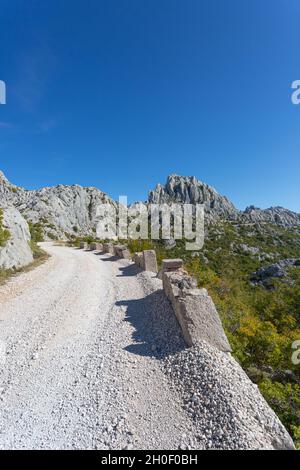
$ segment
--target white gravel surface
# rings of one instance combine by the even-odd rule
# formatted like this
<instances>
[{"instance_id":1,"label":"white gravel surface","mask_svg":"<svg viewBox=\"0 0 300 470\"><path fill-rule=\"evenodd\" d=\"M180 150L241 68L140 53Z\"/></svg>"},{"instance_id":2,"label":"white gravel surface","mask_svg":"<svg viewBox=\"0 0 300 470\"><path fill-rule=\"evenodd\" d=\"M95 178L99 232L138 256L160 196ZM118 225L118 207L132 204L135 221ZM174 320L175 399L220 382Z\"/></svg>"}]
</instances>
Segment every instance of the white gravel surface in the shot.
<instances>
[{"instance_id":1,"label":"white gravel surface","mask_svg":"<svg viewBox=\"0 0 300 470\"><path fill-rule=\"evenodd\" d=\"M161 290L162 284L153 274L139 272L136 267L126 260L117 260L110 255L101 255L76 249L43 244L44 249L52 255L46 263L32 271L13 278L0 289L0 353L5 345L6 354L0 358L0 449L131 449L292 448L293 444L281 424L235 361L230 356L206 345L186 349L181 333L168 301Z\"/></svg>"},{"instance_id":2,"label":"white gravel surface","mask_svg":"<svg viewBox=\"0 0 300 470\"><path fill-rule=\"evenodd\" d=\"M160 366L160 346L166 347L163 327L158 331L151 322L151 313L156 301L164 301L167 309L169 304L159 295L147 296L146 288L147 280L142 274L134 275L135 268L126 261L111 261L109 255L100 255L75 249L44 244L45 248L52 256L45 264L32 271L11 279L6 285L0 287L0 340L6 347L6 360L0 371L0 448L13 449L33 448L68 449L129 449L133 448L156 449L178 448L186 444L194 435L193 423L182 407L181 398L177 392L169 389L167 378ZM170 354L172 350L167 346L166 351ZM179 343L184 346L180 337Z\"/></svg>"}]
</instances>

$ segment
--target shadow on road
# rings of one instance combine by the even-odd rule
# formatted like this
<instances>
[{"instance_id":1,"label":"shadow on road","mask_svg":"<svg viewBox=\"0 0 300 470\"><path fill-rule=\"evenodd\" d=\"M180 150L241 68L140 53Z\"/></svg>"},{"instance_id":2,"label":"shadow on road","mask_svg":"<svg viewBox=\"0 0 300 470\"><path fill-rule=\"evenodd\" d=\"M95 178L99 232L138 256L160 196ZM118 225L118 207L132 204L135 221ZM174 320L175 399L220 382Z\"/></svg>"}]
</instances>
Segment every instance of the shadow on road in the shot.
<instances>
[{"instance_id":1,"label":"shadow on road","mask_svg":"<svg viewBox=\"0 0 300 470\"><path fill-rule=\"evenodd\" d=\"M135 330L132 336L133 343L124 349L136 355L156 357L160 359L185 349L185 343L183 339L181 331L169 302L162 290L158 290L141 299L116 301L116 305L126 307L126 312L125 321L130 322Z\"/></svg>"},{"instance_id":2,"label":"shadow on road","mask_svg":"<svg viewBox=\"0 0 300 470\"><path fill-rule=\"evenodd\" d=\"M117 256L113 255L110 256L106 258L102 258L102 261L106 262L109 261L116 261L120 259ZM104 253L99 253L102 254Z\"/></svg>"},{"instance_id":3,"label":"shadow on road","mask_svg":"<svg viewBox=\"0 0 300 470\"><path fill-rule=\"evenodd\" d=\"M135 264L131 264L131 265L120 267L119 266L119 271L122 273L116 276L117 277L128 277L137 275L140 271L141 273L141 269L136 266Z\"/></svg>"}]
</instances>

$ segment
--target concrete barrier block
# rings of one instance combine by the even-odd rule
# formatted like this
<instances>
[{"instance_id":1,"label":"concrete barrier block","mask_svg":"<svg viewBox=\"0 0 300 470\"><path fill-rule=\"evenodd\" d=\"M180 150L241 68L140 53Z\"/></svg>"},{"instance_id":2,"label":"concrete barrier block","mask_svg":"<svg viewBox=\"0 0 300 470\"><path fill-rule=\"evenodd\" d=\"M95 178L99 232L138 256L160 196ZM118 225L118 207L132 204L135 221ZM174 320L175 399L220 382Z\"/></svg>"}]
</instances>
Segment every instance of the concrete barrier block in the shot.
<instances>
[{"instance_id":1,"label":"concrete barrier block","mask_svg":"<svg viewBox=\"0 0 300 470\"><path fill-rule=\"evenodd\" d=\"M119 257L122 257L122 250L126 250L124 249L128 248L124 245L114 245L114 254Z\"/></svg>"},{"instance_id":2,"label":"concrete barrier block","mask_svg":"<svg viewBox=\"0 0 300 470\"><path fill-rule=\"evenodd\" d=\"M96 243L96 250L98 251L102 251L103 249L103 245L100 243Z\"/></svg>"},{"instance_id":3,"label":"concrete barrier block","mask_svg":"<svg viewBox=\"0 0 300 470\"><path fill-rule=\"evenodd\" d=\"M231 352L231 348L224 331L217 311L213 302L206 289L198 289L196 280L189 276L174 272L165 272L163 274L163 285L164 291L171 303L175 314L180 325L186 342L188 346L192 346L203 340L220 350L226 352Z\"/></svg>"},{"instance_id":4,"label":"concrete barrier block","mask_svg":"<svg viewBox=\"0 0 300 470\"><path fill-rule=\"evenodd\" d=\"M181 259L164 259L162 262L162 269L165 270L175 270L179 269L183 267L183 260Z\"/></svg>"},{"instance_id":5,"label":"concrete barrier block","mask_svg":"<svg viewBox=\"0 0 300 470\"><path fill-rule=\"evenodd\" d=\"M97 248L97 244L95 242L91 242L93 243L90 243L90 249L91 251L95 251Z\"/></svg>"},{"instance_id":6,"label":"concrete barrier block","mask_svg":"<svg viewBox=\"0 0 300 470\"><path fill-rule=\"evenodd\" d=\"M178 271L170 272L164 271L162 274L163 286L165 293L169 299L173 303L176 299L176 298L188 293L192 290L197 288L197 283L196 279L190 276L183 271ZM164 276L165 273L169 275Z\"/></svg>"},{"instance_id":7,"label":"concrete barrier block","mask_svg":"<svg viewBox=\"0 0 300 470\"><path fill-rule=\"evenodd\" d=\"M103 248L104 253L114 254L114 245L111 243L104 243Z\"/></svg>"},{"instance_id":8,"label":"concrete barrier block","mask_svg":"<svg viewBox=\"0 0 300 470\"><path fill-rule=\"evenodd\" d=\"M180 272L181 275L188 275L187 271L183 268L183 260L181 259L166 259L162 260L162 266L158 273L157 277L162 280L163 278L163 273L166 272Z\"/></svg>"},{"instance_id":9,"label":"concrete barrier block","mask_svg":"<svg viewBox=\"0 0 300 470\"><path fill-rule=\"evenodd\" d=\"M85 242L81 241L80 244L80 249L84 249L87 250L89 246L87 242Z\"/></svg>"},{"instance_id":10,"label":"concrete barrier block","mask_svg":"<svg viewBox=\"0 0 300 470\"><path fill-rule=\"evenodd\" d=\"M114 245L113 248L113 252L115 256L118 256L117 252L119 248L119 245Z\"/></svg>"},{"instance_id":11,"label":"concrete barrier block","mask_svg":"<svg viewBox=\"0 0 300 470\"><path fill-rule=\"evenodd\" d=\"M134 262L139 268L144 269L144 263L143 256L143 252L136 252L134 255Z\"/></svg>"},{"instance_id":12,"label":"concrete barrier block","mask_svg":"<svg viewBox=\"0 0 300 470\"><path fill-rule=\"evenodd\" d=\"M157 261L156 254L155 250L144 250L143 253L143 269L146 271L148 271L156 273L158 272Z\"/></svg>"},{"instance_id":13,"label":"concrete barrier block","mask_svg":"<svg viewBox=\"0 0 300 470\"><path fill-rule=\"evenodd\" d=\"M131 260L132 259L130 251L126 248L119 250L119 254L120 258L125 259Z\"/></svg>"}]
</instances>

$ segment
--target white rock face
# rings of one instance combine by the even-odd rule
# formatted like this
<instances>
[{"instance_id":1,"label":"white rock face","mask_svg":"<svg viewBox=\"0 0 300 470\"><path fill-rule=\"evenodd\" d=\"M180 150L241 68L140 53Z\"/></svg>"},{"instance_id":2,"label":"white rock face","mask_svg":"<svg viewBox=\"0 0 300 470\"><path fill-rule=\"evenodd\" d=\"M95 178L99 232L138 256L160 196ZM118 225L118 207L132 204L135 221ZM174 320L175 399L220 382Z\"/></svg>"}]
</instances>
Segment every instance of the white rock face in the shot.
<instances>
[{"instance_id":1,"label":"white rock face","mask_svg":"<svg viewBox=\"0 0 300 470\"><path fill-rule=\"evenodd\" d=\"M108 197L105 193L94 187L84 187L77 185L68 186L60 185L53 187L48 187L37 190L28 190L12 185L0 171L0 202L14 206L29 220L34 223L41 223L46 238L53 236L62 239L66 238L66 234L73 235L95 235L97 207L105 203L115 205L114 201Z\"/></svg>"},{"instance_id":2,"label":"white rock face","mask_svg":"<svg viewBox=\"0 0 300 470\"><path fill-rule=\"evenodd\" d=\"M264 210L257 208L253 206L248 206L244 213L247 218L251 221L256 222L267 222L273 224L279 225L285 227L295 227L300 226L300 215L294 212L284 208L280 207L272 207Z\"/></svg>"},{"instance_id":3,"label":"white rock face","mask_svg":"<svg viewBox=\"0 0 300 470\"><path fill-rule=\"evenodd\" d=\"M10 238L4 247L0 247L0 268L5 269L20 268L29 264L33 261L33 256L29 246L30 236L29 226L18 210L12 207L7 207L3 209L3 226L9 230L10 234Z\"/></svg>"}]
</instances>

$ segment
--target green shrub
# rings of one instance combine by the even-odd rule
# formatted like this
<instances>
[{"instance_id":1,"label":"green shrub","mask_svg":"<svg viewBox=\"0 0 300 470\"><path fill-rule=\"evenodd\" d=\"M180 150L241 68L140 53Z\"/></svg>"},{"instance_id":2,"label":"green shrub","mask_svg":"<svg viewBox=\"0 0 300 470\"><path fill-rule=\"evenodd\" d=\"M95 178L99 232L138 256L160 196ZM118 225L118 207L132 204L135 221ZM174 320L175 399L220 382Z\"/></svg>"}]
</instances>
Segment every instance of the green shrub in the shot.
<instances>
[{"instance_id":1,"label":"green shrub","mask_svg":"<svg viewBox=\"0 0 300 470\"><path fill-rule=\"evenodd\" d=\"M38 223L34 224L34 223L29 221L28 223L31 236L31 240L36 243L44 241L43 227L41 223Z\"/></svg>"},{"instance_id":2,"label":"green shrub","mask_svg":"<svg viewBox=\"0 0 300 470\"><path fill-rule=\"evenodd\" d=\"M296 445L299 446L300 444L300 386L296 384L289 384L291 383L284 384L276 382L271 382L270 380L266 379L260 382L259 387L261 392L265 398L272 407L278 416L285 425L287 429L294 437Z\"/></svg>"}]
</instances>

